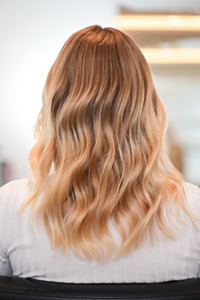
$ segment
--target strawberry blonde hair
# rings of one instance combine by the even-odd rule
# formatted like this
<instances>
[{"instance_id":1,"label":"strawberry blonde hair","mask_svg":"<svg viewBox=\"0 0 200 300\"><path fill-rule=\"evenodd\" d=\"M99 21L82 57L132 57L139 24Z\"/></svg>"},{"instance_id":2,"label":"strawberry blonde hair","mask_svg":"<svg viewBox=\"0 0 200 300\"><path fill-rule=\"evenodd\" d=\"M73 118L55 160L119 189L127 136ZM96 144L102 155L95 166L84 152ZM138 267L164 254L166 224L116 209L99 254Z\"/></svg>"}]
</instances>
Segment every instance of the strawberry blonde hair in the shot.
<instances>
[{"instance_id":1,"label":"strawberry blonde hair","mask_svg":"<svg viewBox=\"0 0 200 300\"><path fill-rule=\"evenodd\" d=\"M45 83L43 94L43 105L35 128L36 142L30 153L29 162L32 173L32 192L30 196L24 203L21 209L32 203L33 212L43 221L53 247L60 246L67 252L70 246L79 256L89 258L104 259L109 257L117 249L117 256L128 253L132 247L138 248L148 234L153 238L155 225L167 236L173 239L173 232L167 224L166 219L163 215L164 207L168 207L173 201L179 204L187 212L186 203L180 192L183 185L183 180L179 172L174 168L164 150L163 145L163 140L166 128L166 117L165 110L156 92L149 67L139 48L129 36L115 28L102 28L98 26L91 26L75 33L67 40L50 70ZM121 237L121 245L118 249L108 226L111 220Z\"/></svg>"}]
</instances>

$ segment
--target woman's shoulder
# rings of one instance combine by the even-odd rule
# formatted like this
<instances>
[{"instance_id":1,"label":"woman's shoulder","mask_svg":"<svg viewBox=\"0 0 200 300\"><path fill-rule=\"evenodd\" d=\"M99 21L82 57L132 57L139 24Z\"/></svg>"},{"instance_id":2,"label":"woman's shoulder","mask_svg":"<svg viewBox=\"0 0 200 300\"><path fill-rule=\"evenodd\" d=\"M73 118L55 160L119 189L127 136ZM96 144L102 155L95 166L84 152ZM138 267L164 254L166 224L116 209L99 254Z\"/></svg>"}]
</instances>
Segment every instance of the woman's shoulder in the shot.
<instances>
[{"instance_id":1,"label":"woman's shoulder","mask_svg":"<svg viewBox=\"0 0 200 300\"><path fill-rule=\"evenodd\" d=\"M184 189L187 201L189 205L196 209L198 209L199 215L200 213L200 188L198 186L191 183L186 183L188 182L184 183Z\"/></svg>"},{"instance_id":2,"label":"woman's shoulder","mask_svg":"<svg viewBox=\"0 0 200 300\"><path fill-rule=\"evenodd\" d=\"M200 187L198 187L198 186L191 183L185 182L184 184L184 188L185 192L188 197L199 197L200 195Z\"/></svg>"},{"instance_id":3,"label":"woman's shoulder","mask_svg":"<svg viewBox=\"0 0 200 300\"><path fill-rule=\"evenodd\" d=\"M0 206L1 208L6 205L6 206L11 204L14 205L20 206L23 201L28 197L28 194L30 190L30 180L28 179L22 179L18 180L15 180L8 183L4 185L0 188Z\"/></svg>"}]
</instances>

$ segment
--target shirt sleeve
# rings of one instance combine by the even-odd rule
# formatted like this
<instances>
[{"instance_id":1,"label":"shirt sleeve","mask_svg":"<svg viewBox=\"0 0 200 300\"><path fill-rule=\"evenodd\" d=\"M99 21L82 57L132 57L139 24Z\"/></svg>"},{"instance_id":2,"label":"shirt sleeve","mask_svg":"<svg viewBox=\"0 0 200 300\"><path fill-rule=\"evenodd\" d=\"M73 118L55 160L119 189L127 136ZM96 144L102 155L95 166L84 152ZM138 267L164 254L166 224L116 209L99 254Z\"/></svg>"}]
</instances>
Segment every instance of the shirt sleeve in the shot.
<instances>
[{"instance_id":1,"label":"shirt sleeve","mask_svg":"<svg viewBox=\"0 0 200 300\"><path fill-rule=\"evenodd\" d=\"M200 277L200 188L197 186L192 186L192 193L194 196L194 202L195 204L193 208L193 212L196 218L195 224L196 223L198 246L198 252L199 254L197 264L198 262L198 272L197 277Z\"/></svg>"},{"instance_id":2,"label":"shirt sleeve","mask_svg":"<svg viewBox=\"0 0 200 300\"><path fill-rule=\"evenodd\" d=\"M1 246L0 248L0 275L5 276L11 276L12 274L12 272L9 260L7 256L6 257L5 253L3 253Z\"/></svg>"},{"instance_id":3,"label":"shirt sleeve","mask_svg":"<svg viewBox=\"0 0 200 300\"><path fill-rule=\"evenodd\" d=\"M12 272L10 264L9 259L6 253L6 222L5 222L7 217L6 214L6 201L5 197L6 193L5 194L6 188L6 186L4 186L0 188L0 275L5 276L11 276L12 274Z\"/></svg>"}]
</instances>

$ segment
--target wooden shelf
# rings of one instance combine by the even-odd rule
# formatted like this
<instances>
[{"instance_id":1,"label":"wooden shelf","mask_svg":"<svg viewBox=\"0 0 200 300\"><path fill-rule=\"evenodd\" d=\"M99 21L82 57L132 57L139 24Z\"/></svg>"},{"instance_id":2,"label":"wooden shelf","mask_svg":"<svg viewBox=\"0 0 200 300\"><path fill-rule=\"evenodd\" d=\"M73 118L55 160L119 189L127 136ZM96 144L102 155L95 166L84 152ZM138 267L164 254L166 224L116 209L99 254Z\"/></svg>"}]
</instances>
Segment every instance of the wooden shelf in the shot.
<instances>
[{"instance_id":1,"label":"wooden shelf","mask_svg":"<svg viewBox=\"0 0 200 300\"><path fill-rule=\"evenodd\" d=\"M114 25L124 31L128 33L136 42L141 47L154 46L158 45L164 42L168 42L173 43L181 39L190 38L200 37L200 15L198 14L191 13L157 12L145 12L129 10L123 7L119 8L119 14L114 19Z\"/></svg>"}]
</instances>

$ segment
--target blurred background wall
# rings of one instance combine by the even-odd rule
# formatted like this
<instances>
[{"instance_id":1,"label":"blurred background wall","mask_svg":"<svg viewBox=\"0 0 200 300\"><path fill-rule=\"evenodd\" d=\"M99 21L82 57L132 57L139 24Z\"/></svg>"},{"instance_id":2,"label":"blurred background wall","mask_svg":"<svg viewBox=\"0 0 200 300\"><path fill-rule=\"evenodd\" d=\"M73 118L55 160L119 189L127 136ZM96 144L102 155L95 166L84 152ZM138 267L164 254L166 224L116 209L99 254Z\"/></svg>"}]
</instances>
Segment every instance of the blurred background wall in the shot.
<instances>
[{"instance_id":1,"label":"blurred background wall","mask_svg":"<svg viewBox=\"0 0 200 300\"><path fill-rule=\"evenodd\" d=\"M46 76L60 49L66 40L73 32L90 25L98 24L104 27L109 26L117 27L114 17L120 13L122 7L135 11L156 12L169 12L173 14L177 12L200 14L200 0L194 0L116 0L104 0L98 1L84 0L0 0L0 167L0 174L4 174L0 178L0 185L7 181L14 179L29 177L29 171L27 162L28 154L34 143L32 135L32 129L41 105L41 95ZM182 158L182 169L185 179L200 185L200 64L176 65L166 65L158 64L151 66L155 83L159 94L166 107L170 126L170 131L169 135L179 153L177 157ZM183 39L184 46L200 47L199 38Z\"/></svg>"}]
</instances>

